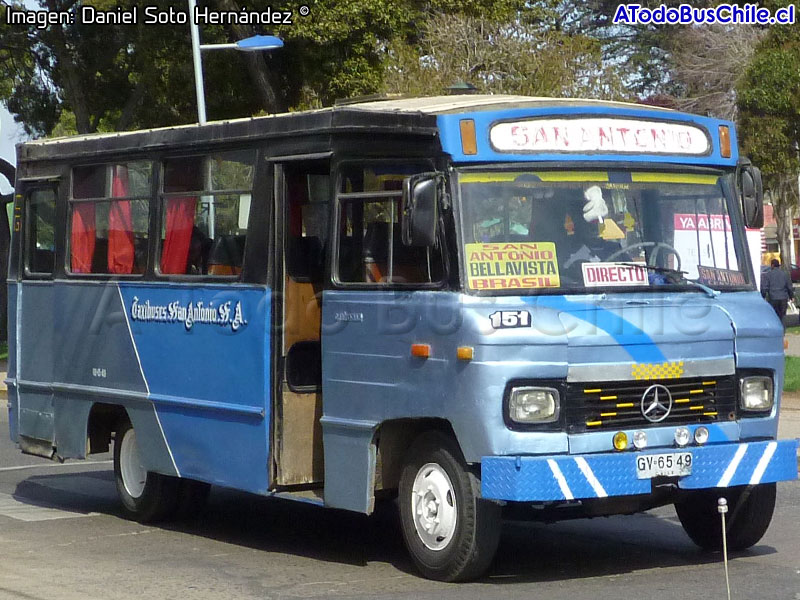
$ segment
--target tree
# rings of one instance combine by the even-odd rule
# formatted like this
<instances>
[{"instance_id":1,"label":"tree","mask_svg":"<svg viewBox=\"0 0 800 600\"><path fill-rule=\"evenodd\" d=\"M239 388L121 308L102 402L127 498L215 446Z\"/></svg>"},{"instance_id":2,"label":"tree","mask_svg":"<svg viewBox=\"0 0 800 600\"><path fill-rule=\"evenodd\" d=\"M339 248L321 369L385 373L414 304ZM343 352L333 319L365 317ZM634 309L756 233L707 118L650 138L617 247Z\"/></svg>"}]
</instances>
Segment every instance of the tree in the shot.
<instances>
[{"instance_id":1,"label":"tree","mask_svg":"<svg viewBox=\"0 0 800 600\"><path fill-rule=\"evenodd\" d=\"M543 96L588 97L618 99L625 96L621 77L617 69L603 61L601 46L597 41L585 36L564 33L545 24L528 22L519 16L513 20L492 21L467 15L438 14L430 17L422 26L419 39L415 47L397 38L391 46L384 84L385 91L417 95L441 94L449 86L460 81L472 83L479 91Z\"/></svg>"},{"instance_id":2,"label":"tree","mask_svg":"<svg viewBox=\"0 0 800 600\"><path fill-rule=\"evenodd\" d=\"M681 89L676 100L676 108L690 112L732 120L736 119L736 86L745 73L757 45L766 32L753 26L739 25L731 26L715 25L688 27L676 30L669 41L670 59L673 80Z\"/></svg>"},{"instance_id":3,"label":"tree","mask_svg":"<svg viewBox=\"0 0 800 600\"><path fill-rule=\"evenodd\" d=\"M100 25L83 23L79 17L69 25L52 25L46 29L8 24L5 15L7 5L0 6L0 101L4 101L31 135L121 130L181 124L196 121L196 107L188 25L145 25L142 18L144 6L183 11L170 0L38 0L41 7L61 11L77 11L80 5L109 10L138 8L140 19L136 25ZM213 52L203 54L209 118L219 119L332 104L336 98L375 93L382 88L389 48L395 39L414 48L430 15L455 12L478 19L510 22L519 13L529 20L536 19L557 4L556 0L466 0L433 0L423 3L412 0L318 0L308 3L312 12L306 17L295 9L291 26L201 25L201 37L205 43L229 42L254 33L273 33L282 36L286 45L278 52L244 55L234 52ZM246 5L240 0L200 0L201 7L237 12ZM264 11L273 4L267 0L254 0L246 4L247 11ZM14 0L13 10L25 10L21 0Z\"/></svg>"},{"instance_id":4,"label":"tree","mask_svg":"<svg viewBox=\"0 0 800 600\"><path fill-rule=\"evenodd\" d=\"M738 107L740 112L740 137L744 151L762 169L768 194L774 207L782 256L790 256L789 246L791 237L791 214L798 204L797 176L800 171L800 31L795 27L771 27L757 48L748 68L737 88Z\"/></svg>"},{"instance_id":5,"label":"tree","mask_svg":"<svg viewBox=\"0 0 800 600\"><path fill-rule=\"evenodd\" d=\"M29 134L38 135L49 134L60 121L63 126L73 120L75 132L84 133L170 125L194 121L196 111L188 27L145 24L141 18L136 25L86 24L77 14L73 24L49 26L45 29L8 23L6 17L7 6L1 6L0 22L0 98L23 124ZM251 114L260 108L256 95L239 91L249 85L246 69L230 69L230 62L214 58L207 61L206 77L225 83L214 87L214 94L209 97L209 110L219 119ZM77 11L80 6L91 6L101 10L139 8L140 14L147 2L136 0L96 0L79 4L74 0L39 0L41 8L53 11ZM209 28L205 33L209 41L217 41L228 33L219 28ZM166 10L172 3L165 0L154 3ZM13 4L13 10L26 10L21 4Z\"/></svg>"}]
</instances>

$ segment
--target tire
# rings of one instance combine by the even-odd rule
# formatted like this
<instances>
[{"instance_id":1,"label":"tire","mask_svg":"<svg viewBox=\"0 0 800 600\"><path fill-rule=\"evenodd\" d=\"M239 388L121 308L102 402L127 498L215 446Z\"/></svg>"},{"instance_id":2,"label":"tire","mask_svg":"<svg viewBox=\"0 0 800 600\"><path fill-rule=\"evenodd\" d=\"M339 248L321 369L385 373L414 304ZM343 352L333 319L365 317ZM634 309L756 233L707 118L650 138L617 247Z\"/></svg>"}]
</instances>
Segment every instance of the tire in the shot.
<instances>
[{"instance_id":1,"label":"tire","mask_svg":"<svg viewBox=\"0 0 800 600\"><path fill-rule=\"evenodd\" d=\"M401 527L406 546L417 568L426 578L450 582L474 579L484 574L494 557L499 540L501 525L501 509L499 505L480 498L478 480L468 471L460 450L451 438L439 432L427 432L416 439L412 445L399 482L399 498Z\"/></svg>"},{"instance_id":2,"label":"tire","mask_svg":"<svg viewBox=\"0 0 800 600\"><path fill-rule=\"evenodd\" d=\"M135 431L128 418L124 418L117 426L114 447L114 468L116 488L122 505L124 515L128 518L143 523L157 521L164 518L174 511L178 499L179 479L145 471L140 459Z\"/></svg>"},{"instance_id":3,"label":"tire","mask_svg":"<svg viewBox=\"0 0 800 600\"><path fill-rule=\"evenodd\" d=\"M717 507L718 498L725 497L728 502L728 512L726 516L726 532L728 549L733 551L744 550L758 543L768 529L774 512L776 492L776 483L753 486L714 489L695 492L683 500L675 504L677 515L684 529L694 543L706 550L722 550L721 522Z\"/></svg>"}]
</instances>

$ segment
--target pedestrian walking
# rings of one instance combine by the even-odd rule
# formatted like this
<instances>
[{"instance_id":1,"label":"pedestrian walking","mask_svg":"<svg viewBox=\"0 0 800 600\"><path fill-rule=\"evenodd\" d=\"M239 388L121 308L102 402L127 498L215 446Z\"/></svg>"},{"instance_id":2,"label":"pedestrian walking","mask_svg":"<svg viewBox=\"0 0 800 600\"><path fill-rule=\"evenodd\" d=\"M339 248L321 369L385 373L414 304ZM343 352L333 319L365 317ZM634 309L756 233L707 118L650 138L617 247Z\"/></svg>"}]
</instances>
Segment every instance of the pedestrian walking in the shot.
<instances>
[{"instance_id":1,"label":"pedestrian walking","mask_svg":"<svg viewBox=\"0 0 800 600\"><path fill-rule=\"evenodd\" d=\"M791 281L789 276L784 270L780 268L780 262L776 259L771 259L771 269L762 274L761 289L762 294L768 301L775 311L782 323L787 311L788 303L790 299L794 300L794 293Z\"/></svg>"}]
</instances>

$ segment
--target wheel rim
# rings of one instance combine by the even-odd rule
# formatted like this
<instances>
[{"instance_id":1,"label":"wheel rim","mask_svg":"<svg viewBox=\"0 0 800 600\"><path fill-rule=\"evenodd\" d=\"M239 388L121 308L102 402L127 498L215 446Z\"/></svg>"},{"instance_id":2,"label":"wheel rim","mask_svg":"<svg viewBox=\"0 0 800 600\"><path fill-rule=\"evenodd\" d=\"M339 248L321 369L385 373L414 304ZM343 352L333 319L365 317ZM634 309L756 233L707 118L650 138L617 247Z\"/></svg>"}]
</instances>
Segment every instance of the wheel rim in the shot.
<instances>
[{"instance_id":1,"label":"wheel rim","mask_svg":"<svg viewBox=\"0 0 800 600\"><path fill-rule=\"evenodd\" d=\"M136 435L133 429L129 429L124 435L121 442L120 453L120 469L122 482L128 494L134 498L139 498L144 491L147 476L147 472L141 461L136 440Z\"/></svg>"},{"instance_id":2,"label":"wheel rim","mask_svg":"<svg viewBox=\"0 0 800 600\"><path fill-rule=\"evenodd\" d=\"M433 463L427 463L419 470L414 481L411 500L413 520L416 532L419 538L427 548L434 551L443 550L453 538L457 524L457 507L454 489L450 478L440 465Z\"/></svg>"}]
</instances>

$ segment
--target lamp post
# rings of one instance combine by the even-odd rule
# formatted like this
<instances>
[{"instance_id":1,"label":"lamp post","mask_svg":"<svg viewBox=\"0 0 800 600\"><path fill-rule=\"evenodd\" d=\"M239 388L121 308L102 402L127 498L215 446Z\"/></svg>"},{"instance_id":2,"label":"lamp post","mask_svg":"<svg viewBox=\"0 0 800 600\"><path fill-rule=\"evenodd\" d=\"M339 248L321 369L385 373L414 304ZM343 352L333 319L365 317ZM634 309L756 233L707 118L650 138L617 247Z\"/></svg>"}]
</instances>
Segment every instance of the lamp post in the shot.
<instances>
[{"instance_id":1,"label":"lamp post","mask_svg":"<svg viewBox=\"0 0 800 600\"><path fill-rule=\"evenodd\" d=\"M194 18L196 4L196 0L188 0L189 8L189 17L192 47L194 72L197 102L198 121L201 125L206 123L206 112L201 51L232 49L245 52L251 52L276 49L284 46L283 41L275 36L258 35L247 38L234 43L222 44L201 44L198 26Z\"/></svg>"}]
</instances>

